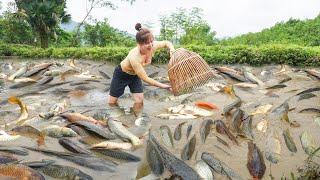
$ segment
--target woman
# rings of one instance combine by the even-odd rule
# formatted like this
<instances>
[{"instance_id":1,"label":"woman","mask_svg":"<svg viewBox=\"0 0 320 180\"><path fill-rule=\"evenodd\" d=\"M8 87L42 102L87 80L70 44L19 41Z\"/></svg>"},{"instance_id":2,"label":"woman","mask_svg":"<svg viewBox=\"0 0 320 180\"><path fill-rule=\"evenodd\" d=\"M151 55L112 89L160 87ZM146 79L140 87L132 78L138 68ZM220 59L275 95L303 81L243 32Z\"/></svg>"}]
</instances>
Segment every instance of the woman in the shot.
<instances>
[{"instance_id":1,"label":"woman","mask_svg":"<svg viewBox=\"0 0 320 180\"><path fill-rule=\"evenodd\" d=\"M149 77L144 70L144 66L150 64L152 60L152 57L157 49L162 48L168 48L170 51L170 55L174 50L173 44L168 41L154 41L154 37L150 30L146 28L142 28L140 23L136 23L135 29L139 32L136 33L136 38L137 46L131 50L125 59L115 68L111 84L108 102L110 106L117 105L118 98L123 94L126 86L129 86L131 92L133 96L135 102L133 108L133 110L141 109L143 105L143 88L141 80L151 85L161 88L168 89L172 89L169 85L161 83Z\"/></svg>"}]
</instances>

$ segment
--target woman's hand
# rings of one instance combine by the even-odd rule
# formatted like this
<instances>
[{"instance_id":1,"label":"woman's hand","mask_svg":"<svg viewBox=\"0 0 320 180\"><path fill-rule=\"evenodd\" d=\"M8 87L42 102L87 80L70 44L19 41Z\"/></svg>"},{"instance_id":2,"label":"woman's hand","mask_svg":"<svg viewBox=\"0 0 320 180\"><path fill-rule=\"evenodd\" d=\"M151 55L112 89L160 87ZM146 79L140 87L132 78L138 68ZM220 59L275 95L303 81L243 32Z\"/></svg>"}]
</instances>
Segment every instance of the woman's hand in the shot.
<instances>
[{"instance_id":1,"label":"woman's hand","mask_svg":"<svg viewBox=\"0 0 320 180\"><path fill-rule=\"evenodd\" d=\"M164 84L162 82L160 88L166 89L170 91L172 91L172 89L170 85Z\"/></svg>"}]
</instances>

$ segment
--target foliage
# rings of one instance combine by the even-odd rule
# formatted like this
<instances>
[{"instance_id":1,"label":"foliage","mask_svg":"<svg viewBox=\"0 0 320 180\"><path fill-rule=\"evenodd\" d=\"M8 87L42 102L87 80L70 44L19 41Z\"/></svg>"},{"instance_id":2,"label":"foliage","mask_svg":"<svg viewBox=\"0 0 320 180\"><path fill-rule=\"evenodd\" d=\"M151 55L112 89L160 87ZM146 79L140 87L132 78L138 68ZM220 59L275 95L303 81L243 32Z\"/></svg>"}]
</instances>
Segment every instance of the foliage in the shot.
<instances>
[{"instance_id":1,"label":"foliage","mask_svg":"<svg viewBox=\"0 0 320 180\"><path fill-rule=\"evenodd\" d=\"M235 45L239 44L254 45L259 45L276 43L283 44L293 44L309 46L320 46L320 13L316 18L308 20L303 20L291 19L286 22L281 22L270 28L265 29L260 32L254 33L250 33L246 34L233 38L225 39L220 42L221 45Z\"/></svg>"},{"instance_id":2,"label":"foliage","mask_svg":"<svg viewBox=\"0 0 320 180\"><path fill-rule=\"evenodd\" d=\"M66 13L65 9L66 7L66 0L52 0L48 1L36 0L15 0L16 5L18 9L17 14L25 18L33 29L38 35L40 39L42 49L43 48L48 48L50 36L56 39L56 30L61 22L66 22L70 20L70 15Z\"/></svg>"},{"instance_id":3,"label":"foliage","mask_svg":"<svg viewBox=\"0 0 320 180\"><path fill-rule=\"evenodd\" d=\"M134 39L123 32L121 32L118 30L110 26L106 19L105 20L101 22L97 22L95 25L85 24L85 29L83 33L83 37L86 44L93 46L101 46L113 45L120 46L118 45L127 46L132 46L136 45Z\"/></svg>"},{"instance_id":4,"label":"foliage","mask_svg":"<svg viewBox=\"0 0 320 180\"><path fill-rule=\"evenodd\" d=\"M204 45L211 45L215 43L214 35L215 37L215 32L211 32L211 29L207 22L202 18L202 9L198 8L192 8L191 10L187 10L182 8L178 8L176 12L172 13L169 15L164 15L160 17L160 22L161 26L159 40L169 40L177 44L185 45L189 44Z\"/></svg>"},{"instance_id":5,"label":"foliage","mask_svg":"<svg viewBox=\"0 0 320 180\"><path fill-rule=\"evenodd\" d=\"M248 64L256 66L266 64L286 64L294 66L320 66L320 47L306 47L294 45L275 45L255 46L238 45L234 46L222 46L218 45L212 46L183 46L187 49L199 53L209 64ZM131 48L129 47L120 47L115 46L109 47L77 48L49 48L47 49L35 48L31 46L19 45L10 45L0 44L0 56L18 56L28 58L77 58L99 60L114 62L119 63L126 57ZM158 63L167 63L169 59L169 55L167 50L157 51L153 59L153 62Z\"/></svg>"}]
</instances>

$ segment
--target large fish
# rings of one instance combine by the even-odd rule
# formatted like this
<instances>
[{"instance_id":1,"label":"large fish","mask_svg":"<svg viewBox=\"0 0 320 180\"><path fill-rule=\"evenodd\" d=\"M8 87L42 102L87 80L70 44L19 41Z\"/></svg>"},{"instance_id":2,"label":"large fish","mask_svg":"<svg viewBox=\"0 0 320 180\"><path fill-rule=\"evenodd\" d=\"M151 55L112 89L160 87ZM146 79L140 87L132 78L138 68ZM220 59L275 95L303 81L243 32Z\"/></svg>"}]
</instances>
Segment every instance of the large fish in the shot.
<instances>
[{"instance_id":1,"label":"large fish","mask_svg":"<svg viewBox=\"0 0 320 180\"><path fill-rule=\"evenodd\" d=\"M92 149L97 148L114 149L125 150L129 150L129 151L134 149L133 145L131 143L123 142L106 141L102 141L104 142L101 142L97 144L92 145L91 147Z\"/></svg>"},{"instance_id":2,"label":"large fish","mask_svg":"<svg viewBox=\"0 0 320 180\"><path fill-rule=\"evenodd\" d=\"M16 134L33 138L37 138L37 142L39 146L42 145L44 145L45 141L45 133L42 133L37 129L31 126L27 125L23 125L21 126L17 126L10 130Z\"/></svg>"},{"instance_id":3,"label":"large fish","mask_svg":"<svg viewBox=\"0 0 320 180\"><path fill-rule=\"evenodd\" d=\"M267 105L260 106L253 112L249 114L251 115L266 114L272 107L272 105L270 104L265 104Z\"/></svg>"},{"instance_id":4,"label":"large fish","mask_svg":"<svg viewBox=\"0 0 320 180\"><path fill-rule=\"evenodd\" d=\"M270 161L272 163L277 164L279 162L281 153L281 146L280 141L278 137L272 133L270 133L267 138L266 141L265 153L266 159Z\"/></svg>"},{"instance_id":5,"label":"large fish","mask_svg":"<svg viewBox=\"0 0 320 180\"><path fill-rule=\"evenodd\" d=\"M73 141L67 138L60 138L58 142L59 142L59 144L63 146L65 148L71 152L75 153L86 154L90 154L90 151L87 150L81 147Z\"/></svg>"},{"instance_id":6,"label":"large fish","mask_svg":"<svg viewBox=\"0 0 320 180\"><path fill-rule=\"evenodd\" d=\"M4 153L0 153L0 164L5 164L14 162L18 162L18 158L15 157L15 156L8 154Z\"/></svg>"},{"instance_id":7,"label":"large fish","mask_svg":"<svg viewBox=\"0 0 320 180\"><path fill-rule=\"evenodd\" d=\"M248 69L244 68L244 69L243 73L245 78L250 81L259 85L259 86L263 86L264 84L263 82L251 73Z\"/></svg>"},{"instance_id":8,"label":"large fish","mask_svg":"<svg viewBox=\"0 0 320 180\"><path fill-rule=\"evenodd\" d=\"M252 130L252 118L249 114L244 111L243 110L243 115L241 119L242 119L242 125L241 129L243 130L241 130L247 138L251 139L255 138L254 137Z\"/></svg>"},{"instance_id":9,"label":"large fish","mask_svg":"<svg viewBox=\"0 0 320 180\"><path fill-rule=\"evenodd\" d=\"M73 137L77 136L77 133L75 132L71 129L66 127L62 127L55 125L50 125L41 130L41 132L47 135L48 136L56 138L65 137Z\"/></svg>"},{"instance_id":10,"label":"large fish","mask_svg":"<svg viewBox=\"0 0 320 180\"><path fill-rule=\"evenodd\" d=\"M19 147L9 146L0 146L0 151L11 153L23 156L27 156L29 154L27 150L23 148Z\"/></svg>"},{"instance_id":11,"label":"large fish","mask_svg":"<svg viewBox=\"0 0 320 180\"><path fill-rule=\"evenodd\" d=\"M316 150L316 146L312 136L309 132L305 131L300 135L300 140L303 148L306 153L306 154L310 155Z\"/></svg>"},{"instance_id":12,"label":"large fish","mask_svg":"<svg viewBox=\"0 0 320 180\"><path fill-rule=\"evenodd\" d=\"M234 131L235 132L239 134L243 134L242 130L241 129L242 119L241 119L243 115L243 111L240 109L238 107L232 116L231 121L232 128Z\"/></svg>"},{"instance_id":13,"label":"large fish","mask_svg":"<svg viewBox=\"0 0 320 180\"><path fill-rule=\"evenodd\" d=\"M198 160L195 166L195 169L199 175L200 175L201 179L212 180L214 179L214 176L211 170L209 165L205 162L203 160L199 160L199 162Z\"/></svg>"},{"instance_id":14,"label":"large fish","mask_svg":"<svg viewBox=\"0 0 320 180\"><path fill-rule=\"evenodd\" d=\"M150 168L153 173L158 176L162 174L163 174L164 170L164 165L162 160L156 149L154 144L149 140L147 141L146 154L146 158Z\"/></svg>"},{"instance_id":15,"label":"large fish","mask_svg":"<svg viewBox=\"0 0 320 180\"><path fill-rule=\"evenodd\" d=\"M320 72L313 69L308 69L310 70L305 70L308 74L315 77L320 80Z\"/></svg>"},{"instance_id":16,"label":"large fish","mask_svg":"<svg viewBox=\"0 0 320 180\"><path fill-rule=\"evenodd\" d=\"M40 161L32 161L20 163L31 168L39 168L47 166L52 164L55 163L55 160L47 159L43 159Z\"/></svg>"},{"instance_id":17,"label":"large fish","mask_svg":"<svg viewBox=\"0 0 320 180\"><path fill-rule=\"evenodd\" d=\"M195 170L194 170L189 166L181 160L176 157L164 147L157 141L153 134L149 134L149 142L153 144L155 148L163 162L165 167L172 173L170 174L174 174L181 177L182 179L187 180L196 180L200 179L200 177Z\"/></svg>"},{"instance_id":18,"label":"large fish","mask_svg":"<svg viewBox=\"0 0 320 180\"><path fill-rule=\"evenodd\" d=\"M221 72L222 73L223 73L236 80L240 81L245 82L247 81L245 77L239 72L233 69L225 67L216 67L215 69Z\"/></svg>"},{"instance_id":19,"label":"large fish","mask_svg":"<svg viewBox=\"0 0 320 180\"><path fill-rule=\"evenodd\" d=\"M263 156L258 147L251 141L249 141L248 144L247 164L247 167L251 175L254 179L262 179L265 173L266 167L263 157Z\"/></svg>"},{"instance_id":20,"label":"large fish","mask_svg":"<svg viewBox=\"0 0 320 180\"><path fill-rule=\"evenodd\" d=\"M69 153L55 151L42 149L35 148L29 147L24 147L26 148L30 150L31 150L44 153L44 154L51 155L70 161L81 166L87 167L98 171L105 171L114 172L115 170L116 165L112 162L105 159L103 159L103 160L94 156L89 155L85 154L86 155Z\"/></svg>"},{"instance_id":21,"label":"large fish","mask_svg":"<svg viewBox=\"0 0 320 180\"><path fill-rule=\"evenodd\" d=\"M30 69L25 73L24 74L23 76L25 77L29 77L37 74L44 70L45 70L51 66L52 65L54 64L52 63L42 63L44 64L37 65Z\"/></svg>"},{"instance_id":22,"label":"large fish","mask_svg":"<svg viewBox=\"0 0 320 180\"><path fill-rule=\"evenodd\" d=\"M106 128L100 125L85 121L77 121L72 124L74 124L82 127L91 133L95 134L96 135L100 136L106 139L115 139L117 136L113 133L111 132Z\"/></svg>"},{"instance_id":23,"label":"large fish","mask_svg":"<svg viewBox=\"0 0 320 180\"><path fill-rule=\"evenodd\" d=\"M230 179L237 180L243 180L243 178L234 171L234 170L227 166L227 164L226 164L217 158L212 154L206 153L208 152L203 152L201 156L201 159L206 163L216 172L220 174L225 175Z\"/></svg>"},{"instance_id":24,"label":"large fish","mask_svg":"<svg viewBox=\"0 0 320 180\"><path fill-rule=\"evenodd\" d=\"M177 142L178 141L180 140L182 136L181 137L182 127L186 122L181 122L183 123L178 124L174 131L174 138Z\"/></svg>"},{"instance_id":25,"label":"large fish","mask_svg":"<svg viewBox=\"0 0 320 180\"><path fill-rule=\"evenodd\" d=\"M25 65L22 67L17 71L8 77L9 82L10 81L13 81L15 78L19 77L25 73L26 71L27 73L27 66Z\"/></svg>"},{"instance_id":26,"label":"large fish","mask_svg":"<svg viewBox=\"0 0 320 180\"><path fill-rule=\"evenodd\" d=\"M184 147L181 154L181 159L185 161L186 160L190 160L194 152L196 144L196 137L194 134L193 136L187 143Z\"/></svg>"},{"instance_id":27,"label":"large fish","mask_svg":"<svg viewBox=\"0 0 320 180\"><path fill-rule=\"evenodd\" d=\"M170 129L167 125L164 125L160 126L160 134L163 141L166 146L173 148L174 146L172 134Z\"/></svg>"},{"instance_id":28,"label":"large fish","mask_svg":"<svg viewBox=\"0 0 320 180\"><path fill-rule=\"evenodd\" d=\"M60 114L60 118L61 117L68 120L68 121L74 123L72 122L81 121L87 121L95 124L99 124L104 126L107 124L104 122L102 122L95 119L91 117L83 115L79 113L62 113L64 114Z\"/></svg>"},{"instance_id":29,"label":"large fish","mask_svg":"<svg viewBox=\"0 0 320 180\"><path fill-rule=\"evenodd\" d=\"M0 178L3 179L20 179L45 180L45 179L41 174L34 170L26 166L20 164L18 165L10 164L12 165L0 165Z\"/></svg>"},{"instance_id":30,"label":"large fish","mask_svg":"<svg viewBox=\"0 0 320 180\"><path fill-rule=\"evenodd\" d=\"M236 107L240 107L241 103L241 99L239 97L235 97L237 98L231 103L227 105L223 108L223 114L224 116L228 114L226 113L229 113L232 109Z\"/></svg>"},{"instance_id":31,"label":"large fish","mask_svg":"<svg viewBox=\"0 0 320 180\"><path fill-rule=\"evenodd\" d=\"M20 108L20 113L21 111L20 117L18 119L11 123L10 124L14 123L19 124L23 123L26 119L27 121L28 115L28 110L26 105L22 102L21 101L20 99L14 96L10 96L12 97L9 97L8 102L12 104L18 104Z\"/></svg>"},{"instance_id":32,"label":"large fish","mask_svg":"<svg viewBox=\"0 0 320 180\"><path fill-rule=\"evenodd\" d=\"M205 120L201 123L200 131L200 135L202 143L205 143L205 141L210 132L211 128L211 127L213 124L213 120L209 119Z\"/></svg>"},{"instance_id":33,"label":"large fish","mask_svg":"<svg viewBox=\"0 0 320 180\"><path fill-rule=\"evenodd\" d=\"M320 91L320 87L318 86L316 87L310 88L302 91L296 94L296 96L304 94L313 92Z\"/></svg>"},{"instance_id":34,"label":"large fish","mask_svg":"<svg viewBox=\"0 0 320 180\"><path fill-rule=\"evenodd\" d=\"M221 134L227 135L228 138L236 144L239 145L239 144L236 138L229 130L226 126L224 122L221 120L215 120L214 123L216 126L216 131Z\"/></svg>"},{"instance_id":35,"label":"large fish","mask_svg":"<svg viewBox=\"0 0 320 180\"><path fill-rule=\"evenodd\" d=\"M296 151L297 153L297 149L292 137L291 136L289 130L290 129L285 129L287 130L283 131L283 136L287 147L290 151L295 153Z\"/></svg>"},{"instance_id":36,"label":"large fish","mask_svg":"<svg viewBox=\"0 0 320 180\"><path fill-rule=\"evenodd\" d=\"M89 180L93 180L93 178L89 175L85 173L80 170L70 166L64 166L55 164L53 165L49 165L45 167L41 168L42 172L46 175L54 178L61 179L72 179Z\"/></svg>"},{"instance_id":37,"label":"large fish","mask_svg":"<svg viewBox=\"0 0 320 180\"><path fill-rule=\"evenodd\" d=\"M130 162L137 162L141 160L140 157L134 155L126 152L124 151L116 150L101 148L93 148L95 149L91 149L91 150L102 154L113 158L124 160Z\"/></svg>"},{"instance_id":38,"label":"large fish","mask_svg":"<svg viewBox=\"0 0 320 180\"><path fill-rule=\"evenodd\" d=\"M109 118L108 125L111 131L121 137L127 139L129 139L131 142L135 147L138 146L142 145L142 143L140 139L129 131L123 126L121 122L117 121L112 118Z\"/></svg>"}]
</instances>

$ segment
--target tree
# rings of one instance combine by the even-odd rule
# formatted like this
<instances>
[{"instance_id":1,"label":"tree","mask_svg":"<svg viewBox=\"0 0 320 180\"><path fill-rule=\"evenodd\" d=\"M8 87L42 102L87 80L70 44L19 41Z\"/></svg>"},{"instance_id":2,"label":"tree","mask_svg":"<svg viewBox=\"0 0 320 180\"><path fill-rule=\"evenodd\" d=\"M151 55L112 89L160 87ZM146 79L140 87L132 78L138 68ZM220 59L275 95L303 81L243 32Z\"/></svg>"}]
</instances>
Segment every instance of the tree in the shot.
<instances>
[{"instance_id":1,"label":"tree","mask_svg":"<svg viewBox=\"0 0 320 180\"><path fill-rule=\"evenodd\" d=\"M112 8L110 9L114 10L118 7L114 4L114 2L107 0L86 0L86 5L90 4L86 8L86 14L82 21L79 23L76 29L75 35L73 39L73 45L77 44L77 41L79 41L79 37L81 25L82 27L86 21L90 16L90 15L94 9L99 8ZM126 1L131 3L131 4L136 0L123 0L121 1Z\"/></svg>"},{"instance_id":2,"label":"tree","mask_svg":"<svg viewBox=\"0 0 320 180\"><path fill-rule=\"evenodd\" d=\"M215 42L214 35L215 37L215 32L211 32L211 29L207 22L202 18L202 9L194 7L190 11L182 8L178 8L176 12L172 13L169 15L165 15L161 16L160 21L161 26L160 33L160 39L169 40L173 41L176 44L201 44L210 45Z\"/></svg>"},{"instance_id":3,"label":"tree","mask_svg":"<svg viewBox=\"0 0 320 180\"><path fill-rule=\"evenodd\" d=\"M32 27L23 19L19 17L15 14L9 12L5 12L3 16L4 17L0 17L0 40L7 43L29 44L33 44L35 36L32 30Z\"/></svg>"},{"instance_id":4,"label":"tree","mask_svg":"<svg viewBox=\"0 0 320 180\"><path fill-rule=\"evenodd\" d=\"M58 27L61 22L68 22L72 17L68 14L67 14L65 10L66 6L66 0L49 0L51 1L43 0L15 0L16 5L18 10L17 14L24 17L28 22L36 33L40 39L40 43L42 48L48 48L50 36L51 37L57 38L56 31Z\"/></svg>"},{"instance_id":5,"label":"tree","mask_svg":"<svg viewBox=\"0 0 320 180\"><path fill-rule=\"evenodd\" d=\"M125 32L122 32L110 26L106 18L105 20L101 22L97 22L93 25L87 24L84 25L85 29L83 34L83 38L84 38L86 44L93 46L100 46L115 45L130 46L134 46L135 44L133 37L129 37Z\"/></svg>"}]
</instances>

